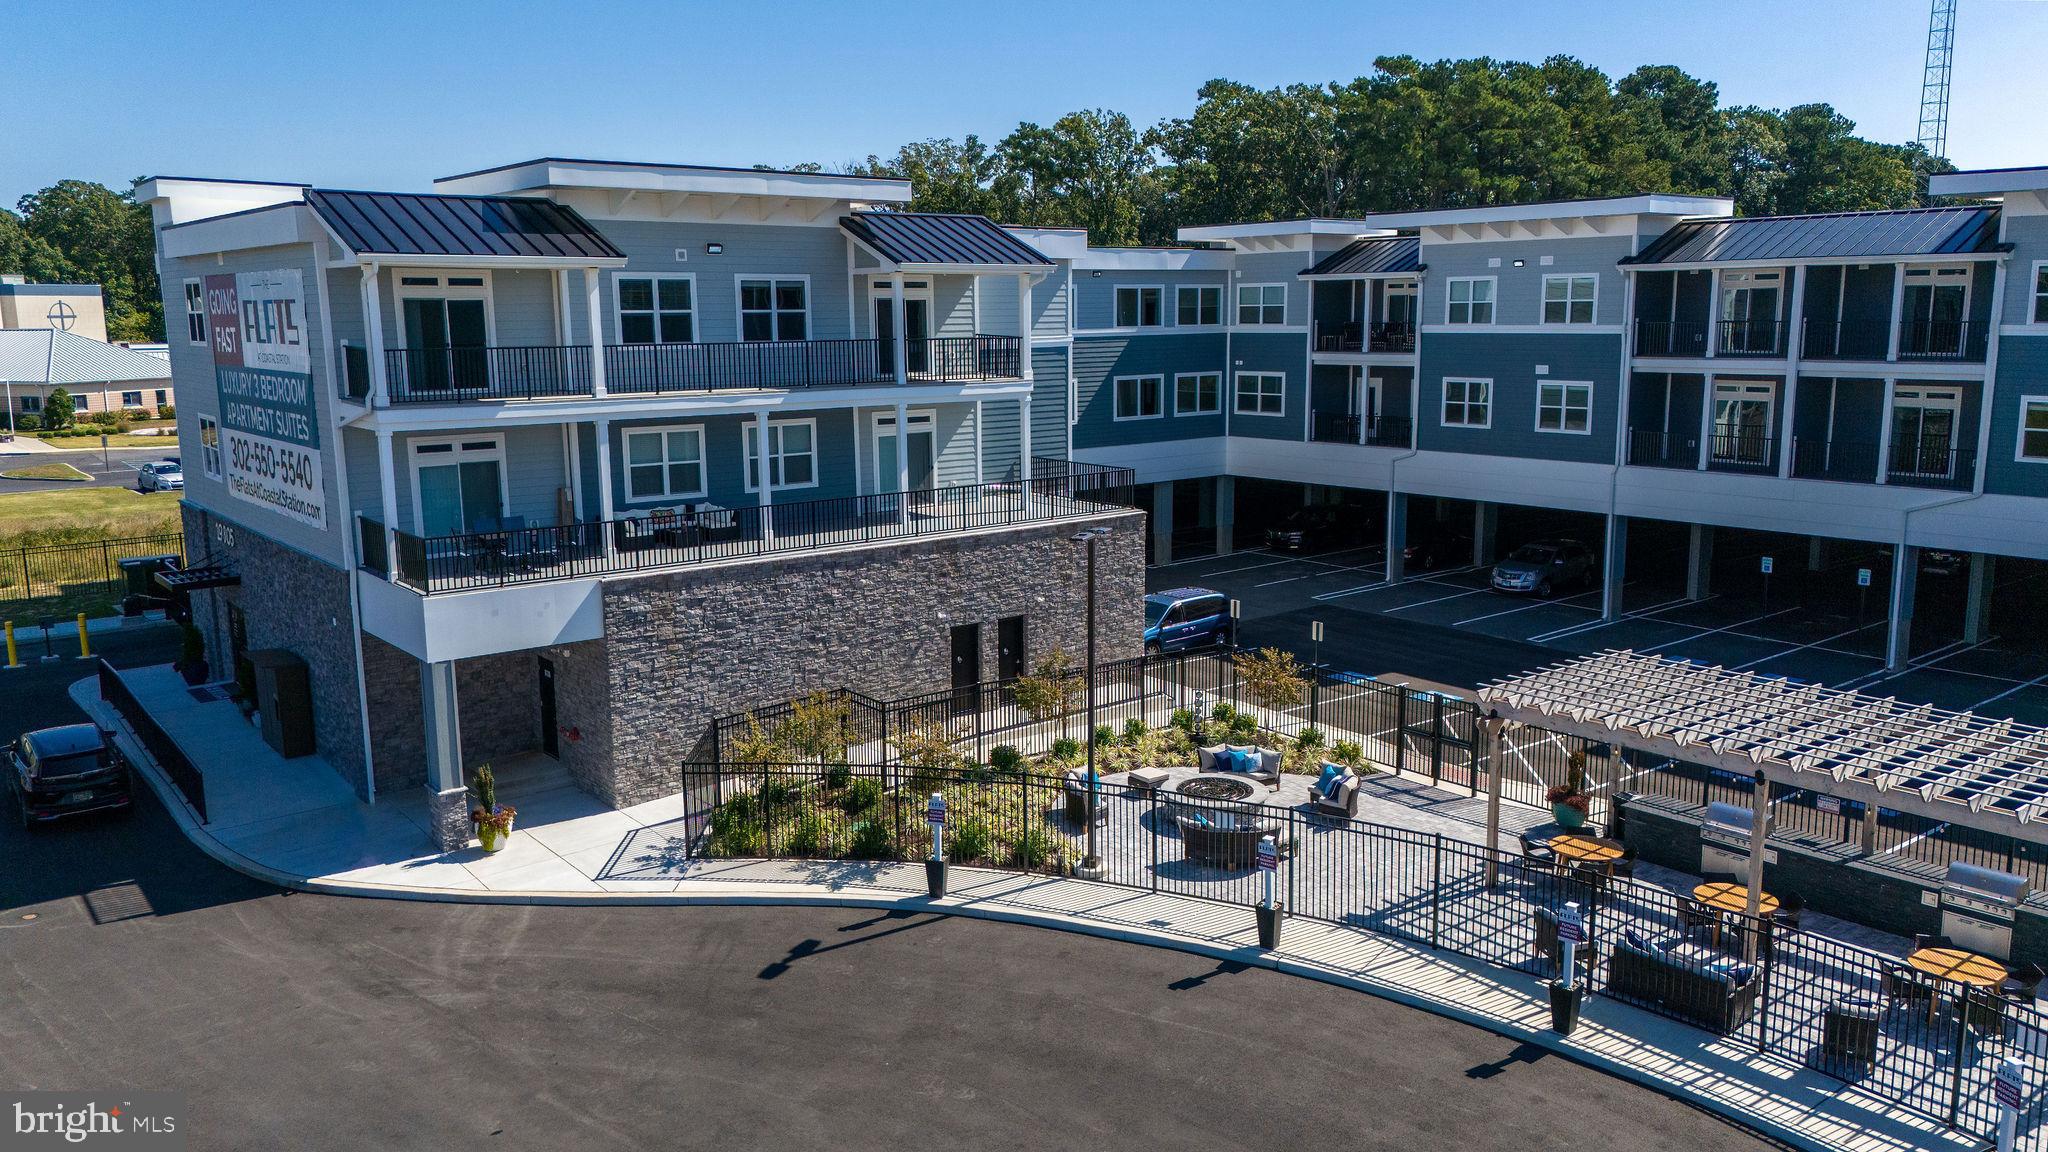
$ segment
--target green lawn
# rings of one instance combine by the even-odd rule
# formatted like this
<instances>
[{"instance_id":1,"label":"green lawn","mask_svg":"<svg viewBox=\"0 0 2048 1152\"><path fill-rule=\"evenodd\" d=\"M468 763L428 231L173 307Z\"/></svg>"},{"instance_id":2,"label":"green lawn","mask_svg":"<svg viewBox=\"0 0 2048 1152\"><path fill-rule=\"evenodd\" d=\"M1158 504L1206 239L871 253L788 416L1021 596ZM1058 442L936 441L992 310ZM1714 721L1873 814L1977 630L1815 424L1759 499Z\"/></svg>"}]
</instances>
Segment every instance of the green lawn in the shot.
<instances>
[{"instance_id":1,"label":"green lawn","mask_svg":"<svg viewBox=\"0 0 2048 1152\"><path fill-rule=\"evenodd\" d=\"M141 494L125 488L66 489L0 495L0 549L138 537L182 531L178 493Z\"/></svg>"},{"instance_id":2,"label":"green lawn","mask_svg":"<svg viewBox=\"0 0 2048 1152\"><path fill-rule=\"evenodd\" d=\"M178 440L174 432L168 435L139 435L131 433L107 434L107 447L114 448L162 447L167 454L177 452ZM38 436L51 447L62 450L98 450L100 446L99 434L87 436Z\"/></svg>"},{"instance_id":3,"label":"green lawn","mask_svg":"<svg viewBox=\"0 0 2048 1152\"><path fill-rule=\"evenodd\" d=\"M20 480L37 480L75 482L90 481L90 475L69 464L62 462L38 464L0 473L0 478Z\"/></svg>"}]
</instances>

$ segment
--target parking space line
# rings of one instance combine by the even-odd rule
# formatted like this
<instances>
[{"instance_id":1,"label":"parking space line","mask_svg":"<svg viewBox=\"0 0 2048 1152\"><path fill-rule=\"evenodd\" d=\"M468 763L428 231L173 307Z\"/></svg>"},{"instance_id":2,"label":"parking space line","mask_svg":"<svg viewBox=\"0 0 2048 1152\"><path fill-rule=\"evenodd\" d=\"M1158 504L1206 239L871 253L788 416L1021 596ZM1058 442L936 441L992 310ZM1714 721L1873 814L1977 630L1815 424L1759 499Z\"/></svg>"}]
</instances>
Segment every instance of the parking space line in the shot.
<instances>
[{"instance_id":1,"label":"parking space line","mask_svg":"<svg viewBox=\"0 0 2048 1152\"><path fill-rule=\"evenodd\" d=\"M1577 611L1598 611L1570 602L1589 596L1597 596L1601 594L1598 590L1556 600L1539 600L1535 602L1455 622L1452 626L1460 626L1498 617L1545 607L1567 607Z\"/></svg>"},{"instance_id":2,"label":"parking space line","mask_svg":"<svg viewBox=\"0 0 2048 1152\"><path fill-rule=\"evenodd\" d=\"M1827 643L1850 636L1884 624L1884 620L1864 625L1841 633L1764 656L1752 661L1731 667L1729 671L1742 671L1763 663L1802 651L1818 648L1830 653L1848 656L1861 656L1862 654L1822 647ZM1761 640L1766 639L1761 637L1748 637Z\"/></svg>"},{"instance_id":3,"label":"parking space line","mask_svg":"<svg viewBox=\"0 0 2048 1152\"><path fill-rule=\"evenodd\" d=\"M1942 662L1991 643L1996 637L1971 645L1960 639L1950 641L1917 658L1911 659L1902 667L1896 670L1882 667L1852 678L1839 684L1837 688L1861 690L1914 672L1932 669L1947 673L1955 670L1934 668ZM1984 677L2011 683L2010 678ZM1982 675L1971 673L1956 673L1964 675Z\"/></svg>"},{"instance_id":4,"label":"parking space line","mask_svg":"<svg viewBox=\"0 0 2048 1152\"><path fill-rule=\"evenodd\" d=\"M1628 621L1650 618L1662 612L1687 604L1702 604L1717 598L1720 594L1716 593L1694 600L1682 597L1621 615L1612 620L1602 620L1577 624L1529 637L1529 642L1542 643L1600 629ZM1693 626L1670 621L1659 621L1680 627L1689 627Z\"/></svg>"},{"instance_id":5,"label":"parking space line","mask_svg":"<svg viewBox=\"0 0 2048 1152\"><path fill-rule=\"evenodd\" d=\"M1474 571L1483 566L1473 565L1423 576L1407 577L1398 581L1382 579L1376 582L1314 595L1313 599L1320 601L1334 600L1381 588L1417 583L1437 583L1449 587L1464 587L1460 585L1449 584L1437 579L1438 577Z\"/></svg>"},{"instance_id":6,"label":"parking space line","mask_svg":"<svg viewBox=\"0 0 2048 1152\"><path fill-rule=\"evenodd\" d=\"M1693 635L1672 640L1645 650L1655 654L1668 645L1688 643L1706 636L1730 632L1738 628L1796 611L1799 606L1793 606L1714 629L1699 629ZM1696 626L1665 622L1677 627L1696 628ZM1772 643L1785 643L1781 641L1763 640ZM1755 639L1765 639L1757 637L1745 637Z\"/></svg>"},{"instance_id":7,"label":"parking space line","mask_svg":"<svg viewBox=\"0 0 2048 1152\"><path fill-rule=\"evenodd\" d=\"M1400 605L1379 610L1385 613L1391 613L1457 599L1492 591L1491 587L1481 587L1420 601ZM1456 585L1440 585L1448 587L1459 587Z\"/></svg>"},{"instance_id":8,"label":"parking space line","mask_svg":"<svg viewBox=\"0 0 2048 1152\"><path fill-rule=\"evenodd\" d=\"M1254 587L1265 587L1310 578L1333 575L1338 572L1367 571L1380 565L1376 562L1370 562L1354 565L1339 565L1320 560L1304 558L1298 558L1301 563L1315 565L1330 570L1313 572L1298 576L1286 577L1258 584Z\"/></svg>"},{"instance_id":9,"label":"parking space line","mask_svg":"<svg viewBox=\"0 0 2048 1152\"><path fill-rule=\"evenodd\" d=\"M1168 568L1205 562L1213 562L1229 558L1212 554L1197 556L1147 566L1151 568ZM1234 551L1229 555L1255 555L1268 552L1264 545Z\"/></svg>"},{"instance_id":10,"label":"parking space line","mask_svg":"<svg viewBox=\"0 0 2048 1152\"><path fill-rule=\"evenodd\" d=\"M2048 673L2030 680L2019 683L1997 694L1979 701L1969 706L1963 711L1973 711L1987 705L2010 696L2023 690L2043 683L2048 681Z\"/></svg>"}]
</instances>

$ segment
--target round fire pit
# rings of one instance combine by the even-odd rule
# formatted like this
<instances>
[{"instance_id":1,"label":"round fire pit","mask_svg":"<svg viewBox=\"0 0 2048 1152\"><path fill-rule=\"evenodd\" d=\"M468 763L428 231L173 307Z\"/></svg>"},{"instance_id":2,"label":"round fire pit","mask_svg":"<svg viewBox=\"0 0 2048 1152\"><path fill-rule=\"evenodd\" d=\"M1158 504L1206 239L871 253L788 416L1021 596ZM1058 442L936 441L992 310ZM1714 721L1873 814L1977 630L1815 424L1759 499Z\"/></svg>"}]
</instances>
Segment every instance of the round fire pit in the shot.
<instances>
[{"instance_id":1,"label":"round fire pit","mask_svg":"<svg viewBox=\"0 0 2048 1152\"><path fill-rule=\"evenodd\" d=\"M1173 787L1176 793L1187 798L1209 801L1243 801L1252 798L1256 790L1251 781L1216 775L1204 775L1182 781Z\"/></svg>"}]
</instances>

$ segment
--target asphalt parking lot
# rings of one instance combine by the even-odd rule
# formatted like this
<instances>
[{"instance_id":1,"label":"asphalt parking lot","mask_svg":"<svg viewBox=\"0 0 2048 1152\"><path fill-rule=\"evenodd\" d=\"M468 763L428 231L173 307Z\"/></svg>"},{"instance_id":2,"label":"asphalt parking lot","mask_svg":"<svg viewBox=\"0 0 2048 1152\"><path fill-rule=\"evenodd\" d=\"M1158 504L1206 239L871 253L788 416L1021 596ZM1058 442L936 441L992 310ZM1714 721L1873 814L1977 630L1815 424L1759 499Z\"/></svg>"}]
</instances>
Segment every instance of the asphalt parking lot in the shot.
<instances>
[{"instance_id":1,"label":"asphalt parking lot","mask_svg":"<svg viewBox=\"0 0 2048 1152\"><path fill-rule=\"evenodd\" d=\"M49 463L66 463L87 473L90 479L85 481L53 481L17 480L0 477L0 493L59 490L86 487L134 487L136 480L136 469L143 463L179 453L175 437L166 437L162 448L111 448L103 454L98 448L35 453L9 452L0 447L0 472Z\"/></svg>"},{"instance_id":2,"label":"asphalt parking lot","mask_svg":"<svg viewBox=\"0 0 2048 1152\"><path fill-rule=\"evenodd\" d=\"M1724 580L1727 589L1691 601L1665 571L1625 584L1621 616L1603 622L1599 587L1563 590L1550 600L1493 592L1485 568L1455 564L1387 583L1381 545L1304 556L1255 549L1154 567L1148 576L1151 588L1191 585L1216 588L1240 600L1242 643L1285 647L1339 669L1368 675L1403 674L1466 688L1576 654L1624 648L1990 714L2048 725L2048 648L2026 630L2031 622L2021 609L1994 610L1992 634L1975 643L1938 635L1922 637L1908 665L1894 673L1885 669L1887 595L1879 579L1869 594L1854 588L1855 568L1873 563L1853 553L1809 579L1782 572L1773 588L1760 579ZM1309 639L1311 622L1324 622L1327 636L1319 653ZM2014 625L1999 635L2000 614Z\"/></svg>"}]
</instances>

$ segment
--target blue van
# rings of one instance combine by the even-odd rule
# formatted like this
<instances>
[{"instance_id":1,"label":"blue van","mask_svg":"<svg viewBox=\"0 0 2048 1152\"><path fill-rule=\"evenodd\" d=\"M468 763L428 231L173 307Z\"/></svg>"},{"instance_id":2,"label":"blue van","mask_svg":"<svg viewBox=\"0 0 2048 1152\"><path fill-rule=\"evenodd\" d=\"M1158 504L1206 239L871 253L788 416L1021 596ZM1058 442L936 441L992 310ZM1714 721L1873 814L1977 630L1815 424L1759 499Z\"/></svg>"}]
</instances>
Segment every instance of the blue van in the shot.
<instances>
[{"instance_id":1,"label":"blue van","mask_svg":"<svg viewBox=\"0 0 2048 1152\"><path fill-rule=\"evenodd\" d=\"M1228 597L1217 591L1195 587L1182 587L1149 594L1146 598L1145 650L1153 654L1173 653L1225 644L1230 641L1232 628Z\"/></svg>"}]
</instances>

